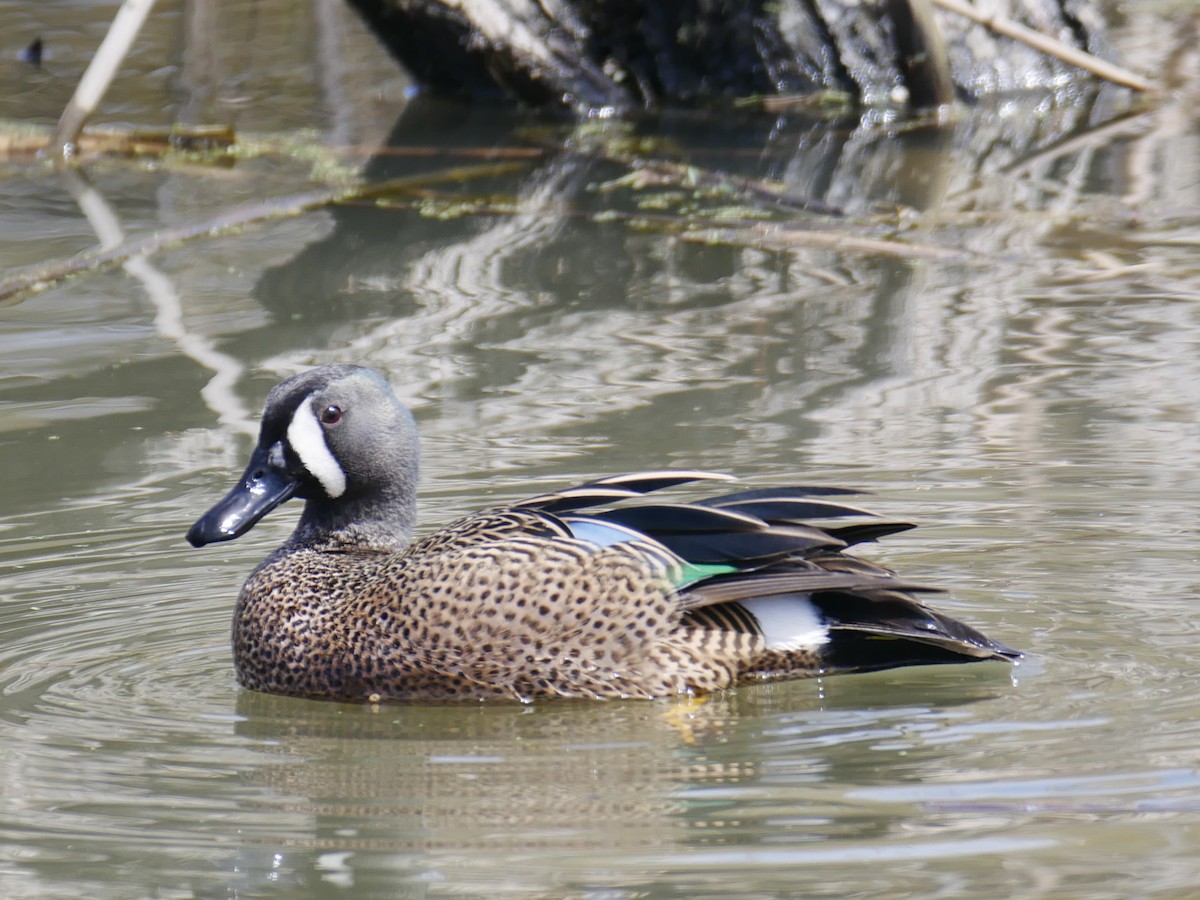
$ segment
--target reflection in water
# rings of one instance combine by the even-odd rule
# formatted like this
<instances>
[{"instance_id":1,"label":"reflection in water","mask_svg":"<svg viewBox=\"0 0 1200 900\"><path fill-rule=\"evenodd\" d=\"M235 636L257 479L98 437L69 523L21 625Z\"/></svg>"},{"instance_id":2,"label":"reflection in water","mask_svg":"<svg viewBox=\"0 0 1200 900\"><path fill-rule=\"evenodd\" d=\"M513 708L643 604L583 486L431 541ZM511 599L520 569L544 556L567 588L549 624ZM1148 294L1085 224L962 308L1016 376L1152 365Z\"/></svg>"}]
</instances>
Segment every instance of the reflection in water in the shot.
<instances>
[{"instance_id":1,"label":"reflection in water","mask_svg":"<svg viewBox=\"0 0 1200 900\"><path fill-rule=\"evenodd\" d=\"M393 854L414 881L435 877L444 891L568 892L637 887L647 867L676 865L692 856L701 870L715 848L760 846L779 856L838 837L829 820L829 781L905 781L903 770L889 773L866 761L870 743L902 738L907 729L934 731L946 728L946 713L908 707L874 712L823 710L811 686L785 699L748 691L685 708L666 704L550 704L521 709L492 706L347 709L332 717L326 704L280 704L278 698L246 693L239 696L239 734L277 748L278 762L258 767L253 776L271 791L261 802L300 816L307 824L284 845L267 842L256 851L276 875L279 855L300 850L319 861L340 853L340 878L369 888L381 875L357 862L362 852ZM846 832L858 841L887 841L898 825L895 813L880 812ZM827 852L801 852L788 863L836 863L841 849L830 846ZM1003 840L992 847L976 836L975 853L1004 852ZM915 750L902 769L918 768L927 754ZM243 862L255 853L253 838L238 853ZM513 853L532 856L521 866L513 866ZM970 692L961 692L943 711L965 701ZM297 880L316 874L295 872Z\"/></svg>"},{"instance_id":2,"label":"reflection in water","mask_svg":"<svg viewBox=\"0 0 1200 900\"><path fill-rule=\"evenodd\" d=\"M799 409L810 440L804 449L817 463L880 465L899 452L910 469L926 466L929 448L905 438L916 429L967 439L945 449L944 465L967 465L968 447L1021 440L1043 445L1047 372L996 385L995 369L1012 361L1013 322L1028 314L1031 295L1048 294L1042 329L1077 316L1063 305L1061 258L1037 262L1063 242L1062 223L1042 208L1077 209L1086 203L1083 188L1103 172L1123 166L1119 143L1131 126L1088 138L1087 114L1104 115L1106 96L1090 110L1082 106L1047 116L976 117L894 133L865 121L744 120L700 133L688 121L661 128L670 143L699 164L756 178L780 177L791 192L859 211L898 205L912 208L920 239L970 249L979 255L962 263L941 265L801 249L786 253L686 245L664 236L578 218L611 205L635 204L640 198L593 190L620 172L599 159L565 153L550 156L524 177L472 189L516 197L512 216L444 222L399 209L337 209L334 232L261 280L258 294L276 320L268 330L246 334L243 346L273 348L279 321L310 321L321 342L304 346L287 336L287 349L264 359L266 368L281 375L313 363L352 359L388 370L409 400L438 404L438 419L426 433L479 434L489 445L487 465L498 469L577 451L566 444L503 449L532 430L569 430L574 421L605 422L596 435L620 433L623 414L654 422L664 442L612 467L702 460L717 430L782 435L794 428ZM517 141L504 119L477 111L466 119L432 104L413 108L396 124L391 145L398 151L437 132L440 146L507 147ZM367 172L380 180L443 164L392 152L378 154ZM721 452L722 464L750 472L768 460L775 442ZM863 225L824 220L821 227L853 229ZM1145 369L1128 367L1122 373L1144 380Z\"/></svg>"},{"instance_id":3,"label":"reflection in water","mask_svg":"<svg viewBox=\"0 0 1200 900\"><path fill-rule=\"evenodd\" d=\"M232 357L214 349L209 339L189 332L184 324L180 295L169 278L141 255L127 261L122 267L139 282L156 309L155 325L160 335L175 342L183 354L214 373L212 380L200 391L201 396L217 415L219 423L229 429L255 434L255 423L233 388L243 372L243 366ZM111 249L121 244L124 239L123 230L114 212L97 190L75 170L63 169L62 175L71 194L99 238L101 249Z\"/></svg>"}]
</instances>

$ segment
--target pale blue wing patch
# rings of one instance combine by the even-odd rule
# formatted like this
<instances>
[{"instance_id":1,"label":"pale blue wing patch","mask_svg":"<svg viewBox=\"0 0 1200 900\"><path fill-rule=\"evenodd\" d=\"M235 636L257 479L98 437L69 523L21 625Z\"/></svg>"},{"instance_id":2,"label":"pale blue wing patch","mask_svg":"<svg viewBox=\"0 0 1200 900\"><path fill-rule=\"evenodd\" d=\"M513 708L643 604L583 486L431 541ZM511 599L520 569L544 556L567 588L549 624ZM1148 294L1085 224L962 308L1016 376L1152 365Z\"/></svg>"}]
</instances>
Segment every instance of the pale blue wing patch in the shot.
<instances>
[{"instance_id":1,"label":"pale blue wing patch","mask_svg":"<svg viewBox=\"0 0 1200 900\"><path fill-rule=\"evenodd\" d=\"M587 517L563 517L562 521L566 523L575 537L602 547L607 547L617 543L634 541L643 542L650 540L644 533L626 526Z\"/></svg>"}]
</instances>

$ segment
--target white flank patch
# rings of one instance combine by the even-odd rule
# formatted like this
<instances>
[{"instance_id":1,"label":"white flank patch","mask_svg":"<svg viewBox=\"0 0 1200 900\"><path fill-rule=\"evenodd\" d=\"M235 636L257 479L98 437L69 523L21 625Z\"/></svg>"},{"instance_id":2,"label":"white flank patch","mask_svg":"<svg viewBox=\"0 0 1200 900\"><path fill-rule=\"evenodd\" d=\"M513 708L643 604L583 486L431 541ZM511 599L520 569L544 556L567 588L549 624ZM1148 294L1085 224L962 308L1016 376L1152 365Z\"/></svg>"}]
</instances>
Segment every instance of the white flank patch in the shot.
<instances>
[{"instance_id":1,"label":"white flank patch","mask_svg":"<svg viewBox=\"0 0 1200 900\"><path fill-rule=\"evenodd\" d=\"M319 481L329 498L334 499L342 495L346 488L346 475L329 449L323 431L306 398L297 409L287 431L288 441L309 473Z\"/></svg>"},{"instance_id":2,"label":"white flank patch","mask_svg":"<svg viewBox=\"0 0 1200 900\"><path fill-rule=\"evenodd\" d=\"M828 641L828 629L822 621L819 612L803 595L793 594L743 600L739 601L740 605L751 613L758 621L768 649L784 651L815 649Z\"/></svg>"}]
</instances>

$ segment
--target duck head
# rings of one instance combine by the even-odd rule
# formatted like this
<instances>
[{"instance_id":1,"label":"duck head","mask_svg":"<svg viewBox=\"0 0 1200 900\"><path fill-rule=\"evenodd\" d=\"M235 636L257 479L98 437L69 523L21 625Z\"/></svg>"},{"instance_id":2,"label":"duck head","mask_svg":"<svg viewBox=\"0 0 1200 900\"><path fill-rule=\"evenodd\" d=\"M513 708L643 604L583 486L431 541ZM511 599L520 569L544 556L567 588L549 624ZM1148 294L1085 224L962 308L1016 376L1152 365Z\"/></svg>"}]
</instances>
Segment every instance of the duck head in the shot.
<instances>
[{"instance_id":1,"label":"duck head","mask_svg":"<svg viewBox=\"0 0 1200 900\"><path fill-rule=\"evenodd\" d=\"M193 525L186 538L195 547L240 537L266 515L293 496L305 500L305 509L289 543L311 544L338 537L365 546L397 546L408 542L414 522L419 449L416 427L410 413L379 374L359 366L341 365L316 368L286 380L272 388L265 404L258 443L237 486Z\"/></svg>"}]
</instances>

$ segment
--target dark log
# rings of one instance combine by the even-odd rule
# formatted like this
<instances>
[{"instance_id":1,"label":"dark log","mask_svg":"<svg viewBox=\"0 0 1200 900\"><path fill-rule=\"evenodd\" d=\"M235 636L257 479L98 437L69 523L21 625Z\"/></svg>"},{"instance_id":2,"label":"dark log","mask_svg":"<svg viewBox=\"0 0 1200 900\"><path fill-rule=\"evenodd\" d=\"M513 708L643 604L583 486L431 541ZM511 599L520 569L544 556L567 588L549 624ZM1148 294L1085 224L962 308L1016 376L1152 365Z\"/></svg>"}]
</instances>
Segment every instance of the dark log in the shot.
<instances>
[{"instance_id":1,"label":"dark log","mask_svg":"<svg viewBox=\"0 0 1200 900\"><path fill-rule=\"evenodd\" d=\"M1042 88L1058 92L1087 78L1080 70L920 0L539 0L348 0L379 38L424 88L438 94L480 99L509 98L539 107L564 107L578 113L717 105L746 97L837 92L865 104L932 106L994 94ZM994 5L999 14L1037 29L1066 44L1092 53L1103 49L1105 24L1095 5L1085 0L1002 0Z\"/></svg>"}]
</instances>

